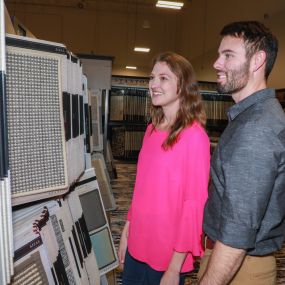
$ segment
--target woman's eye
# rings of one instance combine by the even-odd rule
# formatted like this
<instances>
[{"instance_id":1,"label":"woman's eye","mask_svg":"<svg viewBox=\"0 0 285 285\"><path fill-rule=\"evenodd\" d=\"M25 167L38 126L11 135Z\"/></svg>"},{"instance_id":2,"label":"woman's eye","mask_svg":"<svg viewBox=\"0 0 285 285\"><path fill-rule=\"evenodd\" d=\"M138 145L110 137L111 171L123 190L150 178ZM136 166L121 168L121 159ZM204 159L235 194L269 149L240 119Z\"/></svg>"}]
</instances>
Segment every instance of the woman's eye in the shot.
<instances>
[{"instance_id":1,"label":"woman's eye","mask_svg":"<svg viewBox=\"0 0 285 285\"><path fill-rule=\"evenodd\" d=\"M167 80L168 79L164 76L163 75L160 79L163 81Z\"/></svg>"}]
</instances>

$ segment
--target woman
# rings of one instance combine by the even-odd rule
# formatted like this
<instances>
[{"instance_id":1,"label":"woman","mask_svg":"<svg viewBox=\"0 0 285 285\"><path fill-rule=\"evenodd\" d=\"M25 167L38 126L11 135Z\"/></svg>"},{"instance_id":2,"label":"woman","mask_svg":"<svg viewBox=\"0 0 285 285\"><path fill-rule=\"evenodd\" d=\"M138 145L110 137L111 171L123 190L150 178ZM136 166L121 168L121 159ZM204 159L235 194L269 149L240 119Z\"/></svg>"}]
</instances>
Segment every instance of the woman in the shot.
<instances>
[{"instance_id":1,"label":"woman","mask_svg":"<svg viewBox=\"0 0 285 285\"><path fill-rule=\"evenodd\" d=\"M138 160L136 182L132 201L121 237L118 255L121 263L124 264L123 285L160 285L173 285L184 284L183 273L193 270L194 256L201 256L203 250L201 242L203 210L207 195L210 155L210 146L208 137L204 129L206 119L193 69L190 63L180 55L170 52L159 54L154 60L153 67L150 77L149 86L152 104L151 116L152 122L147 128Z\"/></svg>"}]
</instances>

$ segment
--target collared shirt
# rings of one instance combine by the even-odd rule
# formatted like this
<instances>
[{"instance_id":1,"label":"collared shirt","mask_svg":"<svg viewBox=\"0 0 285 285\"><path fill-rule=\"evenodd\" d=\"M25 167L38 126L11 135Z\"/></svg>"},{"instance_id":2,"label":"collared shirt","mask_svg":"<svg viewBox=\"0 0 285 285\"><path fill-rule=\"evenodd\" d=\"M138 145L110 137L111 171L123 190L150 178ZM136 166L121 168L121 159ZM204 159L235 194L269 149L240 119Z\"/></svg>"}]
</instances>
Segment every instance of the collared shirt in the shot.
<instances>
[{"instance_id":1,"label":"collared shirt","mask_svg":"<svg viewBox=\"0 0 285 285\"><path fill-rule=\"evenodd\" d=\"M264 89L249 96L240 102L231 107L228 114L229 123L220 139L211 161L211 174L212 180L209 191L209 197L205 207L203 228L206 234L213 240L218 240L226 245L247 250L248 255L265 255L280 249L284 240L285 228L285 114L279 102L275 97L274 89Z\"/></svg>"}]
</instances>

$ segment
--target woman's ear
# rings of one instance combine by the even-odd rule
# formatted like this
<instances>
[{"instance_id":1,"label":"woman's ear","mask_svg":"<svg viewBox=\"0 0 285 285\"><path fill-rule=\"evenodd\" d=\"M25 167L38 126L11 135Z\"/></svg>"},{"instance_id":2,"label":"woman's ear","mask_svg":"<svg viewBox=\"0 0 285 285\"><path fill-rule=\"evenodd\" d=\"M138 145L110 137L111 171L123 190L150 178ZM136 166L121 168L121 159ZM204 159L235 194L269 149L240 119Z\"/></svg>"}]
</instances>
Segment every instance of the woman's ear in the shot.
<instances>
[{"instance_id":1,"label":"woman's ear","mask_svg":"<svg viewBox=\"0 0 285 285\"><path fill-rule=\"evenodd\" d=\"M181 93L181 87L177 86L177 93L179 97Z\"/></svg>"}]
</instances>

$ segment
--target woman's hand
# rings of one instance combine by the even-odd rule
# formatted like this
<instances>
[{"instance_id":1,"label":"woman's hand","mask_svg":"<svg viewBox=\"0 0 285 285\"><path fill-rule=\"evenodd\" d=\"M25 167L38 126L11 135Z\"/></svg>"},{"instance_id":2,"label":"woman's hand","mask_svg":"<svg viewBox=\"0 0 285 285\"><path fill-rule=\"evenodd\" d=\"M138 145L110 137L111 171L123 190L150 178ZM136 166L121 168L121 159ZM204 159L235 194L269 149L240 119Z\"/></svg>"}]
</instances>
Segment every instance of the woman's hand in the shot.
<instances>
[{"instance_id":1,"label":"woman's hand","mask_svg":"<svg viewBox=\"0 0 285 285\"><path fill-rule=\"evenodd\" d=\"M163 275L161 281L160 280L160 285L179 285L181 269L187 255L187 253L185 252L178 252L174 251L172 255L172 257L168 266L168 268Z\"/></svg>"},{"instance_id":2,"label":"woman's hand","mask_svg":"<svg viewBox=\"0 0 285 285\"><path fill-rule=\"evenodd\" d=\"M180 277L180 273L177 271L167 270L163 275L163 276L160 282L160 285L179 285Z\"/></svg>"},{"instance_id":3,"label":"woman's hand","mask_svg":"<svg viewBox=\"0 0 285 285\"><path fill-rule=\"evenodd\" d=\"M124 228L121 235L118 252L118 256L121 269L123 269L127 247L127 243L129 230L129 221L126 221Z\"/></svg>"}]
</instances>

